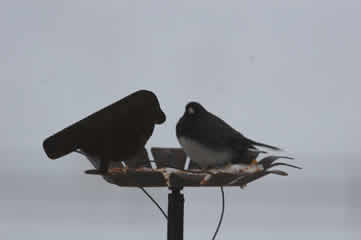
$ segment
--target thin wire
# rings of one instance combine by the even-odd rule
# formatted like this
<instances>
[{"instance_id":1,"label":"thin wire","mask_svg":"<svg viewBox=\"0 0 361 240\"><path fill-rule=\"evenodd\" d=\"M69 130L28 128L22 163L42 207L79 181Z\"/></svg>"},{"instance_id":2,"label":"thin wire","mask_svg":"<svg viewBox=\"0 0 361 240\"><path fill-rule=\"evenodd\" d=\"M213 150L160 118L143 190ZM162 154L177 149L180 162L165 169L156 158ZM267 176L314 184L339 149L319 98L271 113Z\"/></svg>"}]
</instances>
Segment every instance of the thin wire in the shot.
<instances>
[{"instance_id":1,"label":"thin wire","mask_svg":"<svg viewBox=\"0 0 361 240\"><path fill-rule=\"evenodd\" d=\"M221 225L223 221L225 206L225 199L223 186L220 187L222 199L222 208L220 218L215 232L212 238L212 240L215 240L218 233L220 229ZM168 221L168 217L164 210L161 207L158 203L143 187L139 187L147 196L152 202L156 205L163 215L165 217L166 221Z\"/></svg>"},{"instance_id":2,"label":"thin wire","mask_svg":"<svg viewBox=\"0 0 361 240\"><path fill-rule=\"evenodd\" d=\"M215 239L218 233L223 220L225 205L225 200L223 186L220 187L222 198L222 209L220 218L215 232L212 238L212 240L216 240Z\"/></svg>"},{"instance_id":3,"label":"thin wire","mask_svg":"<svg viewBox=\"0 0 361 240\"><path fill-rule=\"evenodd\" d=\"M165 218L167 221L168 219L168 217L166 213L165 212L154 198L142 187L139 187L146 195L158 208L161 212ZM73 151L80 154L86 157L86 154L80 150L76 149L78 150Z\"/></svg>"},{"instance_id":4,"label":"thin wire","mask_svg":"<svg viewBox=\"0 0 361 240\"><path fill-rule=\"evenodd\" d=\"M165 218L167 221L168 219L168 217L164 210L162 208L154 198L142 187L139 187L148 197L158 208L161 212Z\"/></svg>"},{"instance_id":5,"label":"thin wire","mask_svg":"<svg viewBox=\"0 0 361 240\"><path fill-rule=\"evenodd\" d=\"M223 186L220 187L222 199L222 206L221 215L215 232L212 238L212 240L215 240L220 228L223 221L225 206L225 200ZM168 217L164 210L162 208L158 203L143 187L139 187L145 194L157 207L161 212L164 217L165 217L166 221L168 221ZM82 152L78 150L74 151L85 156L86 155ZM185 170L185 171L192 172L189 170ZM150 161L152 161L151 159ZM184 168L183 170L184 172Z\"/></svg>"}]
</instances>

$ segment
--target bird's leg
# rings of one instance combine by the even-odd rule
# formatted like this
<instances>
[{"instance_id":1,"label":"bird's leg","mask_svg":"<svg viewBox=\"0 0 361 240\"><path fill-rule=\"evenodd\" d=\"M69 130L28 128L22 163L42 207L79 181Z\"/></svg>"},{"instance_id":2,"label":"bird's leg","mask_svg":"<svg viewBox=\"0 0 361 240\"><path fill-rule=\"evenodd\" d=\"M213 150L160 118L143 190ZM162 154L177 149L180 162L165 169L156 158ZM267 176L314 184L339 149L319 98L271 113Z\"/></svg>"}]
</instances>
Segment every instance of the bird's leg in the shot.
<instances>
[{"instance_id":1,"label":"bird's leg","mask_svg":"<svg viewBox=\"0 0 361 240\"><path fill-rule=\"evenodd\" d=\"M112 172L127 174L129 168L127 164L123 161L120 161L120 165L119 163L118 167L111 168L110 167L109 172L113 173Z\"/></svg>"},{"instance_id":2,"label":"bird's leg","mask_svg":"<svg viewBox=\"0 0 361 240\"><path fill-rule=\"evenodd\" d=\"M255 159L253 159L250 165L253 166L258 164L257 160Z\"/></svg>"},{"instance_id":3,"label":"bird's leg","mask_svg":"<svg viewBox=\"0 0 361 240\"><path fill-rule=\"evenodd\" d=\"M105 175L108 173L108 162L105 160L97 156L88 154L84 151L82 149L78 149L74 152L76 152L83 155L84 156L92 163L95 168L96 169L86 170L85 172L86 174Z\"/></svg>"},{"instance_id":4,"label":"bird's leg","mask_svg":"<svg viewBox=\"0 0 361 240\"><path fill-rule=\"evenodd\" d=\"M101 159L100 161L100 165L98 171L101 175L102 174L106 175L108 173L109 167L109 160L107 159Z\"/></svg>"},{"instance_id":5,"label":"bird's leg","mask_svg":"<svg viewBox=\"0 0 361 240\"><path fill-rule=\"evenodd\" d=\"M130 169L131 168L136 169L141 168L145 168L147 165L148 164L150 168L151 166L150 167L149 157L147 151L145 148L146 147L142 147L138 149L132 156L125 160L124 161Z\"/></svg>"},{"instance_id":6,"label":"bird's leg","mask_svg":"<svg viewBox=\"0 0 361 240\"><path fill-rule=\"evenodd\" d=\"M129 168L127 164L123 161L122 161L120 165L123 172L124 173L126 174L127 173Z\"/></svg>"},{"instance_id":7,"label":"bird's leg","mask_svg":"<svg viewBox=\"0 0 361 240\"><path fill-rule=\"evenodd\" d=\"M257 160L255 159L253 159L250 165L250 168L254 167L256 172L262 171L264 169L262 168L261 168Z\"/></svg>"},{"instance_id":8,"label":"bird's leg","mask_svg":"<svg viewBox=\"0 0 361 240\"><path fill-rule=\"evenodd\" d=\"M125 161L120 161L119 168L127 168L128 170L128 166Z\"/></svg>"}]
</instances>

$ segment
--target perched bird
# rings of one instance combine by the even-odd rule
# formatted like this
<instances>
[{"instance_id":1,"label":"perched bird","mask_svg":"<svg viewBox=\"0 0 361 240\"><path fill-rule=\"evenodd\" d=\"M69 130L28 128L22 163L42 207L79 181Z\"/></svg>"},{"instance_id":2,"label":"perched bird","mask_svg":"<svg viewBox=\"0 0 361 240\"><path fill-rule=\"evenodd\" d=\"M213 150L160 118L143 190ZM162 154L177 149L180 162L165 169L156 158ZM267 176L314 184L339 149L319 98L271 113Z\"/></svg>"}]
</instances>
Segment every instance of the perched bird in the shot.
<instances>
[{"instance_id":1,"label":"perched bird","mask_svg":"<svg viewBox=\"0 0 361 240\"><path fill-rule=\"evenodd\" d=\"M246 164L250 164L255 162L254 154L248 154L251 152L258 152L256 146L264 147L274 150L280 150L279 148L254 141L245 137L241 133L234 129L220 118L207 111L202 105L196 102L191 102L186 105L184 114L178 122L176 126L176 134L179 142L188 156L202 169L222 167L228 164L241 163Z\"/></svg>"},{"instance_id":2,"label":"perched bird","mask_svg":"<svg viewBox=\"0 0 361 240\"><path fill-rule=\"evenodd\" d=\"M100 159L100 167L96 173L103 174L107 172L110 162L117 161L125 161L133 159L136 154L144 150L144 146L152 134L154 129L154 125L163 123L166 119L164 112L162 111L158 100L155 94L146 90L140 90L98 111L55 134L47 138L43 143L43 147L48 157L52 159L56 159L75 151Z\"/></svg>"}]
</instances>

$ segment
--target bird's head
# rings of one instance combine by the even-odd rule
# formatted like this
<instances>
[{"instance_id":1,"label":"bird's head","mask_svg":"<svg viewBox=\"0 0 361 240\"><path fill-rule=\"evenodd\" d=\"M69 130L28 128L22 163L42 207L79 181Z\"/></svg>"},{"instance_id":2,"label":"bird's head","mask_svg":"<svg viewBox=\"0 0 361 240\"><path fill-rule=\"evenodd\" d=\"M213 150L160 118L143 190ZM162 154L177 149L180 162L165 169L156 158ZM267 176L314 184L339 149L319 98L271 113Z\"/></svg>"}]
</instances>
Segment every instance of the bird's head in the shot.
<instances>
[{"instance_id":1,"label":"bird's head","mask_svg":"<svg viewBox=\"0 0 361 240\"><path fill-rule=\"evenodd\" d=\"M185 107L185 111L181 118L179 120L176 126L176 132L178 139L181 135L182 136L186 135L194 130L194 128L198 128L195 126L200 123L204 116L204 113L207 113L206 109L200 104L196 102L189 102Z\"/></svg>"},{"instance_id":2,"label":"bird's head","mask_svg":"<svg viewBox=\"0 0 361 240\"><path fill-rule=\"evenodd\" d=\"M154 93L150 91L146 90L140 90L132 94L134 96L133 98L133 102L135 105L134 111L141 113L142 113L144 119L150 120L151 121L156 124L161 124L165 122L166 120L166 116L164 112L162 110L159 103L158 99Z\"/></svg>"},{"instance_id":3,"label":"bird's head","mask_svg":"<svg viewBox=\"0 0 361 240\"><path fill-rule=\"evenodd\" d=\"M186 106L184 115L188 117L196 117L205 112L206 112L206 110L202 105L197 102L189 102Z\"/></svg>"}]
</instances>

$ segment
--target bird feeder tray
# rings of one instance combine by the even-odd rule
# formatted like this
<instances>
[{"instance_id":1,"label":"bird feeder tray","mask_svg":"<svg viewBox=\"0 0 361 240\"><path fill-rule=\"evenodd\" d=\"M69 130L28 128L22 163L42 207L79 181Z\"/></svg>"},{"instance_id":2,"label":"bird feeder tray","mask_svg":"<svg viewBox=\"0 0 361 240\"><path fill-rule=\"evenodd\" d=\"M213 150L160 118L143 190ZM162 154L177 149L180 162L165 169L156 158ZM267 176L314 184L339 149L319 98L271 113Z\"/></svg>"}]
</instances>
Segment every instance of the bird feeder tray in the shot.
<instances>
[{"instance_id":1,"label":"bird feeder tray","mask_svg":"<svg viewBox=\"0 0 361 240\"><path fill-rule=\"evenodd\" d=\"M129 168L121 166L120 164L112 166L107 175L102 175L106 181L121 187L165 187L172 188L195 187L235 186L242 187L246 186L247 184L270 174L282 176L288 176L286 172L279 170L274 170L273 167L278 166L284 166L300 169L297 166L277 161L281 159L293 159L285 156L267 156L257 161L257 164L249 165L233 164L223 168L202 170L198 168L191 168L185 169L186 155L181 148L152 148L151 151L157 167L153 168L149 167L152 161L148 159L148 154L137 154L141 158L136 161L144 165L136 168ZM95 168L98 166L98 160L86 155ZM85 172L91 174L92 170ZM254 157L258 157L257 153Z\"/></svg>"}]
</instances>

